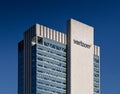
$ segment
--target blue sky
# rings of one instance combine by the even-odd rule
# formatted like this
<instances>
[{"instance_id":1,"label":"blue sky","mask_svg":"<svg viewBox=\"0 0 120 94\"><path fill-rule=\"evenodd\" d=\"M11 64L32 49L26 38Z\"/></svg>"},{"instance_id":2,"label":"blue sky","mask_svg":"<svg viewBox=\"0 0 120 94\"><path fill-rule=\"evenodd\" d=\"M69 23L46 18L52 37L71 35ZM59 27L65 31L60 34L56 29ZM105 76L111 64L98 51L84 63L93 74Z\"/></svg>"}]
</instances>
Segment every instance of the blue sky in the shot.
<instances>
[{"instance_id":1,"label":"blue sky","mask_svg":"<svg viewBox=\"0 0 120 94\"><path fill-rule=\"evenodd\" d=\"M28 28L36 23L38 23L44 25L62 32L66 32L66 22L69 18L73 18L77 20L87 24L93 26L95 30L95 44L101 46L101 94L120 94L120 54L119 56L120 50L120 41L119 43L120 37L120 1L118 0L0 0L0 94L17 94L17 44L23 37L23 32Z\"/></svg>"}]
</instances>

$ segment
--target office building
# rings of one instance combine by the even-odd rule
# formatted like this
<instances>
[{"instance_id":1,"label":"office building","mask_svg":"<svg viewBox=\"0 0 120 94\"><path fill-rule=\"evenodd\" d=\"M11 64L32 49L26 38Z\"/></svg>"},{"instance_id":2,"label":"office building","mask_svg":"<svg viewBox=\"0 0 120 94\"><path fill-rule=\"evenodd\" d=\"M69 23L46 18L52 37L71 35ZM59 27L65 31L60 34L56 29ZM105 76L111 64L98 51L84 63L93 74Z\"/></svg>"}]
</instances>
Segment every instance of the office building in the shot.
<instances>
[{"instance_id":1,"label":"office building","mask_svg":"<svg viewBox=\"0 0 120 94\"><path fill-rule=\"evenodd\" d=\"M18 94L100 94L100 47L94 45L94 31L93 27L77 21L73 19L71 19L67 21L67 32L65 33L60 32L44 26L42 25L36 24L27 30L25 31L23 40L21 40L18 44Z\"/></svg>"}]
</instances>

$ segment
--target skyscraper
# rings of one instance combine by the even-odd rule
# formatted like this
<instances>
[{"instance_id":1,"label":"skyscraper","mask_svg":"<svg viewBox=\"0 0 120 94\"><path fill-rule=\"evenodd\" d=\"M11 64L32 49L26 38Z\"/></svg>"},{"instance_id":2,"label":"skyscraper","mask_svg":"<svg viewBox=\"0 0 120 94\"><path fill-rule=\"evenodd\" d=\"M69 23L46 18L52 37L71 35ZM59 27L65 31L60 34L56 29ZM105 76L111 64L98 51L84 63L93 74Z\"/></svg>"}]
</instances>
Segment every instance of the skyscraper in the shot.
<instances>
[{"instance_id":1,"label":"skyscraper","mask_svg":"<svg viewBox=\"0 0 120 94\"><path fill-rule=\"evenodd\" d=\"M38 24L36 24L27 30L24 34L24 38L18 44L18 94L100 94L100 49L99 47L94 45L94 32L93 27L87 25L77 21L73 19L69 19L67 23L67 32L66 34L49 28Z\"/></svg>"}]
</instances>

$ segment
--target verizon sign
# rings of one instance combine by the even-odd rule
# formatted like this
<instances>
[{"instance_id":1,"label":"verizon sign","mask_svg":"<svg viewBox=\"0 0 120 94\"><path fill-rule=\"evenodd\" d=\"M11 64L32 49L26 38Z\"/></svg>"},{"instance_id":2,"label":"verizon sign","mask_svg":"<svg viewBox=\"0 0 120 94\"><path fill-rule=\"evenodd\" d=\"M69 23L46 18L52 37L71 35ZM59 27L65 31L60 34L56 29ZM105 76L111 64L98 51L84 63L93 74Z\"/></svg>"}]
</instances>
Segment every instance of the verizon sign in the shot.
<instances>
[{"instance_id":1,"label":"verizon sign","mask_svg":"<svg viewBox=\"0 0 120 94\"><path fill-rule=\"evenodd\" d=\"M86 48L90 49L91 45L85 43L81 41L75 40L73 40L75 44L79 45Z\"/></svg>"}]
</instances>

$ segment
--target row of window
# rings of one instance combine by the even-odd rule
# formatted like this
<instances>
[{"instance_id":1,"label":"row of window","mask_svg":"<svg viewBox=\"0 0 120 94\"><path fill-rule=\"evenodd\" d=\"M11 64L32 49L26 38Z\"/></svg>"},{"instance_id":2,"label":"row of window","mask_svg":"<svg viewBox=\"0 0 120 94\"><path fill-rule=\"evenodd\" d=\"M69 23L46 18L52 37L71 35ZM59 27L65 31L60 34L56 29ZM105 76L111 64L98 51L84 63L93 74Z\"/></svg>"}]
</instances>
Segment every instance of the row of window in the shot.
<instances>
[{"instance_id":1,"label":"row of window","mask_svg":"<svg viewBox=\"0 0 120 94\"><path fill-rule=\"evenodd\" d=\"M41 52L44 54L52 55L54 57L62 59L66 59L66 55L64 54L65 55L61 55L60 52L58 56L58 53L53 52L50 50L46 50L45 48L45 50L42 48L38 49L37 50L38 53Z\"/></svg>"},{"instance_id":2,"label":"row of window","mask_svg":"<svg viewBox=\"0 0 120 94\"><path fill-rule=\"evenodd\" d=\"M94 88L99 88L99 84L98 83L94 83Z\"/></svg>"},{"instance_id":3,"label":"row of window","mask_svg":"<svg viewBox=\"0 0 120 94\"><path fill-rule=\"evenodd\" d=\"M37 83L41 82L45 82L43 83L54 85L61 88L65 89L66 87L66 85L64 84L60 84L52 81L46 80L39 78L37 78ZM54 87L54 86L53 85L53 87Z\"/></svg>"},{"instance_id":4,"label":"row of window","mask_svg":"<svg viewBox=\"0 0 120 94\"><path fill-rule=\"evenodd\" d=\"M99 94L99 89L96 89L95 87L94 92L98 94Z\"/></svg>"},{"instance_id":5,"label":"row of window","mask_svg":"<svg viewBox=\"0 0 120 94\"><path fill-rule=\"evenodd\" d=\"M98 78L94 78L94 81L95 83L99 83L99 79Z\"/></svg>"},{"instance_id":6,"label":"row of window","mask_svg":"<svg viewBox=\"0 0 120 94\"><path fill-rule=\"evenodd\" d=\"M95 63L94 62L94 67L97 68L99 68L99 64Z\"/></svg>"},{"instance_id":7,"label":"row of window","mask_svg":"<svg viewBox=\"0 0 120 94\"><path fill-rule=\"evenodd\" d=\"M41 56L44 56L48 58L62 62L66 62L66 60L64 59L58 58L54 56L50 55L46 53L40 52L36 53Z\"/></svg>"},{"instance_id":8,"label":"row of window","mask_svg":"<svg viewBox=\"0 0 120 94\"><path fill-rule=\"evenodd\" d=\"M38 89L51 92L51 94L53 93L54 94L65 94L66 91L64 90L60 90L56 88L53 88L49 86L41 85L37 85L37 89Z\"/></svg>"},{"instance_id":9,"label":"row of window","mask_svg":"<svg viewBox=\"0 0 120 94\"><path fill-rule=\"evenodd\" d=\"M66 79L66 75L61 73L50 70L49 69L41 68L38 67L37 70L37 72L41 72L39 73L50 75L61 78L64 79L62 78Z\"/></svg>"},{"instance_id":10,"label":"row of window","mask_svg":"<svg viewBox=\"0 0 120 94\"><path fill-rule=\"evenodd\" d=\"M61 52L58 52L58 51L47 48L44 47L46 46L42 47L39 45L38 45L37 49L42 50L43 50L52 54L55 55L62 57L66 57L66 54Z\"/></svg>"},{"instance_id":11,"label":"row of window","mask_svg":"<svg viewBox=\"0 0 120 94\"><path fill-rule=\"evenodd\" d=\"M98 68L94 68L94 73L99 73L99 69Z\"/></svg>"},{"instance_id":12,"label":"row of window","mask_svg":"<svg viewBox=\"0 0 120 94\"><path fill-rule=\"evenodd\" d=\"M50 81L55 82L59 84L63 84L66 85L66 78L65 80L63 79L58 78L48 75L42 74L38 74L37 72L37 79L41 78L41 79Z\"/></svg>"},{"instance_id":13,"label":"row of window","mask_svg":"<svg viewBox=\"0 0 120 94\"><path fill-rule=\"evenodd\" d=\"M39 61L40 61L44 62L42 61L47 62L51 64L56 65L57 65L57 66L66 68L66 63L54 60L44 57L39 57L41 56L37 57L38 62Z\"/></svg>"},{"instance_id":14,"label":"row of window","mask_svg":"<svg viewBox=\"0 0 120 94\"><path fill-rule=\"evenodd\" d=\"M60 72L64 73L62 72L67 73L65 72L60 70L54 67L53 68L47 65L43 65L45 66L38 64L38 66L48 69L55 71L57 71L57 73ZM57 76L58 76L58 75L57 74Z\"/></svg>"},{"instance_id":15,"label":"row of window","mask_svg":"<svg viewBox=\"0 0 120 94\"><path fill-rule=\"evenodd\" d=\"M99 56L95 55L94 56L94 61L95 63L99 63Z\"/></svg>"},{"instance_id":16,"label":"row of window","mask_svg":"<svg viewBox=\"0 0 120 94\"><path fill-rule=\"evenodd\" d=\"M38 82L36 83L44 85L51 87L56 88L60 90L66 90L66 87L62 86L58 84L47 82L49 81L41 80L40 79L36 81Z\"/></svg>"},{"instance_id":17,"label":"row of window","mask_svg":"<svg viewBox=\"0 0 120 94\"><path fill-rule=\"evenodd\" d=\"M61 51L66 52L66 49L62 47L60 47L51 43L44 41L44 45L51 48Z\"/></svg>"},{"instance_id":18,"label":"row of window","mask_svg":"<svg viewBox=\"0 0 120 94\"><path fill-rule=\"evenodd\" d=\"M99 74L94 74L94 77L99 77Z\"/></svg>"},{"instance_id":19,"label":"row of window","mask_svg":"<svg viewBox=\"0 0 120 94\"><path fill-rule=\"evenodd\" d=\"M31 93L34 94L53 94L53 92L47 91L43 89L38 88L37 91L37 93Z\"/></svg>"},{"instance_id":20,"label":"row of window","mask_svg":"<svg viewBox=\"0 0 120 94\"><path fill-rule=\"evenodd\" d=\"M37 62L37 65L41 67L47 68L58 72L66 73L66 69L65 68L56 66L44 61L40 62Z\"/></svg>"}]
</instances>

